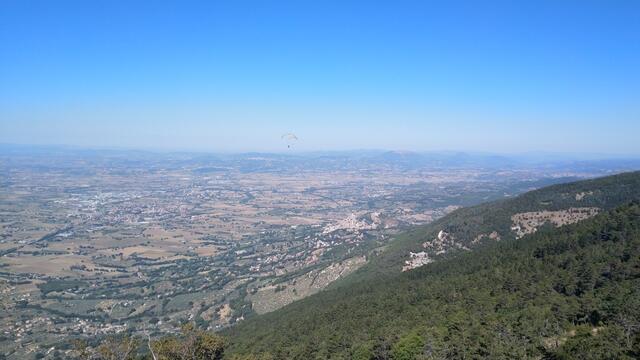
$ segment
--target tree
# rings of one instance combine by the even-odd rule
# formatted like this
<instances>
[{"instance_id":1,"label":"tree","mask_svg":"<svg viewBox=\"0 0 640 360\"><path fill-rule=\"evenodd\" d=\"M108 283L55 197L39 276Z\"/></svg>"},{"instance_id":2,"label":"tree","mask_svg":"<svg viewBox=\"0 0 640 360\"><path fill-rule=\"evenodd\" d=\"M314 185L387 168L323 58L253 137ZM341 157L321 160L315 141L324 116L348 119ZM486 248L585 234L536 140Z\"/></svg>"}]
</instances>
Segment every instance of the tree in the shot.
<instances>
[{"instance_id":1,"label":"tree","mask_svg":"<svg viewBox=\"0 0 640 360\"><path fill-rule=\"evenodd\" d=\"M423 339L417 332L414 331L407 334L400 338L398 342L392 347L392 356L393 360L415 360L424 353L424 349L425 343Z\"/></svg>"},{"instance_id":2,"label":"tree","mask_svg":"<svg viewBox=\"0 0 640 360\"><path fill-rule=\"evenodd\" d=\"M158 358L158 360L217 360L222 359L225 345L225 340L217 335L196 329L193 324L187 324L182 327L182 333L178 336L168 336L151 343L151 348Z\"/></svg>"},{"instance_id":3,"label":"tree","mask_svg":"<svg viewBox=\"0 0 640 360\"><path fill-rule=\"evenodd\" d=\"M96 349L100 360L127 360L135 358L136 351L140 343L138 339L125 335L123 336L111 336Z\"/></svg>"},{"instance_id":4,"label":"tree","mask_svg":"<svg viewBox=\"0 0 640 360\"><path fill-rule=\"evenodd\" d=\"M621 344L626 340L622 329L612 326L597 328L593 328L588 325L577 327L575 336L570 337L559 349L556 354L556 358L561 359L570 359L601 360L608 359L612 360L617 359L633 359L625 351Z\"/></svg>"}]
</instances>

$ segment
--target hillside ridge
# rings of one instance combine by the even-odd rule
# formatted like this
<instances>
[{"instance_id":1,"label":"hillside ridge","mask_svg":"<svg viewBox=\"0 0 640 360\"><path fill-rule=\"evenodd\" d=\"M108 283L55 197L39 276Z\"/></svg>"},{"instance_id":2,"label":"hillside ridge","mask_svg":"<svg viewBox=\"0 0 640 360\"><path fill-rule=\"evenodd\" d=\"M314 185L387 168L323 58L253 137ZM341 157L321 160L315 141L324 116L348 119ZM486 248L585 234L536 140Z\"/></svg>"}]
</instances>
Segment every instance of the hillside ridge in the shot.
<instances>
[{"instance_id":1,"label":"hillside ridge","mask_svg":"<svg viewBox=\"0 0 640 360\"><path fill-rule=\"evenodd\" d=\"M639 355L633 338L640 327L640 300L623 303L624 299L640 299L640 171L596 179L552 186L524 194L516 198L460 209L433 223L401 235L386 251L371 259L369 264L320 293L289 305L275 312L251 319L225 332L231 340L230 353L266 354L278 358L345 358L408 359L498 357L536 358L572 354L593 347L592 351L604 351L599 342L608 341L617 344L611 351L617 351L612 359ZM596 209L577 220L559 224L551 220L544 221L533 231L520 236L513 229L513 216L518 214L566 211L571 208ZM402 267L411 252L430 251L423 243L438 238L445 246L450 235L468 250L455 245L434 256L434 261L402 273ZM399 356L406 350L409 357Z\"/></svg>"}]
</instances>

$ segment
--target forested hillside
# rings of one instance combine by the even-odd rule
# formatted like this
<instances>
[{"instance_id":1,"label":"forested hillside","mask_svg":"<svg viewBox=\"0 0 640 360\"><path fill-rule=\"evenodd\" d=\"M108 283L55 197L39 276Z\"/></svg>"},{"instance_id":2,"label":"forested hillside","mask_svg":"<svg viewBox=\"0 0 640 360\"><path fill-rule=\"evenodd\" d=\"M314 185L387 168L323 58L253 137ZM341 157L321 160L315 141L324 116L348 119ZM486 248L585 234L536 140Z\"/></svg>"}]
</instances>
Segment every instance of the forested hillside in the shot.
<instances>
[{"instance_id":1,"label":"forested hillside","mask_svg":"<svg viewBox=\"0 0 640 360\"><path fill-rule=\"evenodd\" d=\"M369 279L379 279L383 277L394 277L408 258L410 252L427 251L433 259L445 258L463 247L467 249L475 249L493 241L487 236L482 237L478 241L474 241L481 235L488 235L494 232L503 240L515 239L517 234L511 229L513 222L511 218L514 214L545 211L549 212L566 210L572 208L594 208L603 211L609 210L631 201L640 200L640 172L631 172L595 179L555 185L528 192L512 199L497 201L459 209L444 217L430 224L418 227L398 236L385 251L371 257L369 263L347 278L334 284L334 287L345 285ZM422 244L431 242L438 237L439 231L443 231L456 240L454 244L444 244L445 253L438 255L428 249L424 249Z\"/></svg>"},{"instance_id":2,"label":"forested hillside","mask_svg":"<svg viewBox=\"0 0 640 360\"><path fill-rule=\"evenodd\" d=\"M555 186L528 193L515 199L459 210L433 224L408 233L363 269L331 289L293 304L273 313L251 319L225 333L231 343L226 354L245 354L286 359L383 359L564 358L603 359L638 358L640 352L640 173L630 173L600 179ZM448 251L437 261L406 272L399 272L405 253L438 234L442 229L471 247L472 239L483 233L498 232L501 240L483 241L473 244L473 251ZM519 239L513 232L512 215L525 212L561 210L578 206L600 208L598 216L560 227L547 223Z\"/></svg>"},{"instance_id":3,"label":"forested hillside","mask_svg":"<svg viewBox=\"0 0 640 360\"><path fill-rule=\"evenodd\" d=\"M227 332L233 353L254 353L285 359L393 359L553 358L608 359L637 358L640 354L640 205L636 202L599 215L589 220L557 229L548 227L520 241L504 241L387 279L363 282L321 293L293 304L281 310L249 321Z\"/></svg>"}]
</instances>

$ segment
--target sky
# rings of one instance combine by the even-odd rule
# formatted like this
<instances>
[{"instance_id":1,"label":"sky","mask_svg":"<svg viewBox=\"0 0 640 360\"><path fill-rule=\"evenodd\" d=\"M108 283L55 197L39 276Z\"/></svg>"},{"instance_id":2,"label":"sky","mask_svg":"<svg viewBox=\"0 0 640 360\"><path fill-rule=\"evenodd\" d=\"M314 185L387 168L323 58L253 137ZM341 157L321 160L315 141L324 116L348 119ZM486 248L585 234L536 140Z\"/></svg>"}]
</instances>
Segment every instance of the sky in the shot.
<instances>
[{"instance_id":1,"label":"sky","mask_svg":"<svg viewBox=\"0 0 640 360\"><path fill-rule=\"evenodd\" d=\"M378 149L424 151L452 150L509 153L538 151L582 153L640 154L640 1L543 1L327 1L129 1L0 0L0 144L55 144L91 147L212 151L292 151ZM288 149L280 135L291 132L298 136L297 144Z\"/></svg>"}]
</instances>

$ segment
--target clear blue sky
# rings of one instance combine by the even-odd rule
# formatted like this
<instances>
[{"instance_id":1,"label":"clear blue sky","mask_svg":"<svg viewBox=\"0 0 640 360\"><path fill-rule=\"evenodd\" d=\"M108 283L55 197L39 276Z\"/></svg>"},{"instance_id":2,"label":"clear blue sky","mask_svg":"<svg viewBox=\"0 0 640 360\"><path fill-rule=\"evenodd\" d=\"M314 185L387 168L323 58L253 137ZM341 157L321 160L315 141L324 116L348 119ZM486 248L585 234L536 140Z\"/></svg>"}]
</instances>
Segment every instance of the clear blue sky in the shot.
<instances>
[{"instance_id":1,"label":"clear blue sky","mask_svg":"<svg viewBox=\"0 0 640 360\"><path fill-rule=\"evenodd\" d=\"M469 150L499 152L554 151L563 152L602 152L640 154L640 1L632 1L385 1L134 1L50 1L0 0L0 142L7 143L227 151L282 151L281 133L294 132L300 138L297 150L333 150L365 148L416 150Z\"/></svg>"}]
</instances>

